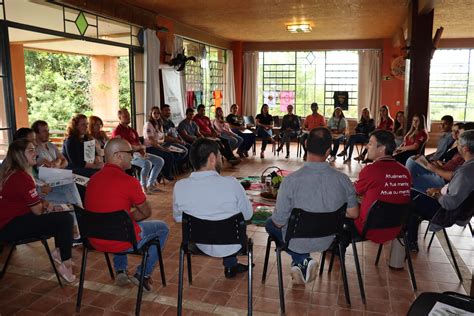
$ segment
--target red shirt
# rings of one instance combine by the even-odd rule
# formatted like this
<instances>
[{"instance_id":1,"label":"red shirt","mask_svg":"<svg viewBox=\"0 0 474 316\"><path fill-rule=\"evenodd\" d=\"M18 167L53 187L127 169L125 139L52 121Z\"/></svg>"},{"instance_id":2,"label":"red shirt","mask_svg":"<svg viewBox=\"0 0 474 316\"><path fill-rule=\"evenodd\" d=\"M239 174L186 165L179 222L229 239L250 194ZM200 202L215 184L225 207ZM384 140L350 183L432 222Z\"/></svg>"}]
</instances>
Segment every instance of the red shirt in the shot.
<instances>
[{"instance_id":1,"label":"red shirt","mask_svg":"<svg viewBox=\"0 0 474 316\"><path fill-rule=\"evenodd\" d=\"M195 115L193 118L193 121L198 125L199 129L199 130L202 135L207 137L212 136L211 122L209 118L206 116Z\"/></svg>"},{"instance_id":2,"label":"red shirt","mask_svg":"<svg viewBox=\"0 0 474 316\"><path fill-rule=\"evenodd\" d=\"M40 202L41 200L36 189L35 183L31 175L24 171L16 171L6 180L0 192L0 229L4 227L12 220L16 217L25 215L32 211L30 207Z\"/></svg>"},{"instance_id":3,"label":"red shirt","mask_svg":"<svg viewBox=\"0 0 474 316\"><path fill-rule=\"evenodd\" d=\"M448 161L442 168L443 170L450 171L455 171L458 167L462 166L465 161L459 153L456 153L451 160Z\"/></svg>"},{"instance_id":4,"label":"red shirt","mask_svg":"<svg viewBox=\"0 0 474 316\"><path fill-rule=\"evenodd\" d=\"M392 158L382 158L367 166L362 169L359 175L359 179L354 183L355 189L357 194L362 196L362 202L360 208L360 216L354 221L359 233L362 233L365 222L371 205L377 200L390 203L402 204L411 202L410 194L410 190L412 182L410 173L404 166L396 161ZM367 232L366 238L379 243L391 240L398 235L400 228L392 228L390 229L383 229L371 230Z\"/></svg>"},{"instance_id":5,"label":"red shirt","mask_svg":"<svg viewBox=\"0 0 474 316\"><path fill-rule=\"evenodd\" d=\"M133 205L138 205L144 203L146 199L139 182L134 178L128 175L118 166L111 164L105 164L104 168L99 171L92 176L87 186L85 200L85 207L88 211L102 213L106 213L121 210L126 210L129 214L132 220L135 230L137 241L141 240L139 236L141 229L134 219L130 211ZM131 243L125 242L104 240L91 238L90 241L93 247L100 251L119 252L126 250L132 247Z\"/></svg>"},{"instance_id":6,"label":"red shirt","mask_svg":"<svg viewBox=\"0 0 474 316\"><path fill-rule=\"evenodd\" d=\"M114 138L118 136L126 140L132 145L141 145L137 131L129 126L125 127L120 124L113 130L112 135L113 139Z\"/></svg>"},{"instance_id":7,"label":"red shirt","mask_svg":"<svg viewBox=\"0 0 474 316\"><path fill-rule=\"evenodd\" d=\"M312 115L312 114L307 116L304 122L304 126L307 127L308 130L311 130L318 127L322 127L326 126L325 118L321 115L317 113L316 115Z\"/></svg>"},{"instance_id":8,"label":"red shirt","mask_svg":"<svg viewBox=\"0 0 474 316\"><path fill-rule=\"evenodd\" d=\"M405 146L409 146L414 144L416 143L420 145L424 144L427 140L428 139L428 135L425 130L420 130L422 131L418 131L414 136L410 137L408 137L408 135L405 136L404 141Z\"/></svg>"},{"instance_id":9,"label":"red shirt","mask_svg":"<svg viewBox=\"0 0 474 316\"><path fill-rule=\"evenodd\" d=\"M384 122L382 119L377 127L377 129L382 130L392 131L393 130L394 122L389 116Z\"/></svg>"}]
</instances>

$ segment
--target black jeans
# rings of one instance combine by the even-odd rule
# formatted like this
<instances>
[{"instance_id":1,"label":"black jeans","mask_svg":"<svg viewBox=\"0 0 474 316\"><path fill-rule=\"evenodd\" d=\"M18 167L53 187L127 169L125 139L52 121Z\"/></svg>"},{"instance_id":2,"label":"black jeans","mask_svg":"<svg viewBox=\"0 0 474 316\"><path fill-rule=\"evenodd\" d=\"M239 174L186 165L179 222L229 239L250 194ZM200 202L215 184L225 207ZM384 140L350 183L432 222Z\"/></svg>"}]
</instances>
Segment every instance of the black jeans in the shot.
<instances>
[{"instance_id":1,"label":"black jeans","mask_svg":"<svg viewBox=\"0 0 474 316\"><path fill-rule=\"evenodd\" d=\"M350 136L348 142L345 147L344 150L344 151L348 151L346 150L349 149L349 153L348 154L347 159L351 159L353 151L355 145L359 143L361 144L365 144L367 143L369 139L367 135L366 134L358 133L354 135L352 135Z\"/></svg>"},{"instance_id":2,"label":"black jeans","mask_svg":"<svg viewBox=\"0 0 474 316\"><path fill-rule=\"evenodd\" d=\"M55 246L60 249L61 258L62 262L71 258L71 251L73 239L73 217L67 212L60 212L41 215L37 215L30 213L16 217L0 230L0 240L10 242L23 239L34 238L45 236L53 236L55 240Z\"/></svg>"},{"instance_id":3,"label":"black jeans","mask_svg":"<svg viewBox=\"0 0 474 316\"><path fill-rule=\"evenodd\" d=\"M393 155L394 159L404 165L405 165L409 157L419 154L417 150L409 150Z\"/></svg>"}]
</instances>

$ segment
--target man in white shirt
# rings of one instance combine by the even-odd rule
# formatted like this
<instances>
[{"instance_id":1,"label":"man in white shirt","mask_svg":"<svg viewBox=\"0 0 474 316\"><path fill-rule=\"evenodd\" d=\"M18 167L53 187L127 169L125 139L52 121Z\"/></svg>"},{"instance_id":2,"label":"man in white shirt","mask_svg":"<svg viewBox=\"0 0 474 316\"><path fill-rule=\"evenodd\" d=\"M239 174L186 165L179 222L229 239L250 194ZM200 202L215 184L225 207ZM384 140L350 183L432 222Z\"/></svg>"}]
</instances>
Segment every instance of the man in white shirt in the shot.
<instances>
[{"instance_id":1,"label":"man in white shirt","mask_svg":"<svg viewBox=\"0 0 474 316\"><path fill-rule=\"evenodd\" d=\"M175 185L173 195L173 216L177 222L181 222L183 212L200 219L209 220L223 220L239 213L243 214L245 220L249 220L253 213L252 206L241 184L234 177L224 177L219 174L222 167L222 161L217 142L204 138L199 138L192 144L190 151L190 161L196 171L191 173L190 177L179 181ZM237 258L234 254L240 249L241 245L206 245L198 244L199 249L210 256L223 258L224 272L226 278L232 278L238 273L242 273L248 271L248 266L238 263Z\"/></svg>"}]
</instances>

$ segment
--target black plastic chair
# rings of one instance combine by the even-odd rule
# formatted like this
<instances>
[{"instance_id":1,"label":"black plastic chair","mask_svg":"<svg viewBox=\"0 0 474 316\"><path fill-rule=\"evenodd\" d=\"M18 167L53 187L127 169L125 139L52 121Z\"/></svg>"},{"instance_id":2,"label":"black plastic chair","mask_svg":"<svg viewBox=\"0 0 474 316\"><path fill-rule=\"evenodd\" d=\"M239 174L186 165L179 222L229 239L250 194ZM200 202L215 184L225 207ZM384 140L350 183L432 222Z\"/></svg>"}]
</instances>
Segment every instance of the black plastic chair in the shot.
<instances>
[{"instance_id":1,"label":"black plastic chair","mask_svg":"<svg viewBox=\"0 0 474 316\"><path fill-rule=\"evenodd\" d=\"M452 214L457 214L457 218L452 218L452 221L457 222L455 221L467 222L472 235L474 233L470 224L470 220L474 214L474 191L472 191L459 207L454 210L447 211L441 207L433 217L433 218L448 212ZM451 225L442 227L443 234L444 234L453 263L457 274L460 281L463 282L462 276L453 251L452 246L447 233L446 228L452 226ZM434 240L435 232L433 232L428 246L428 250L430 250L433 240ZM425 232L424 239L428 232L429 227L431 224L431 219Z\"/></svg>"},{"instance_id":2,"label":"black plastic chair","mask_svg":"<svg viewBox=\"0 0 474 316\"><path fill-rule=\"evenodd\" d=\"M404 204L396 204L384 202L378 200L374 202L369 210L365 224L361 236L352 236L351 240L354 256L361 295L362 300L364 304L366 303L365 290L364 289L357 251L356 242L366 241L367 234L370 230L395 228L400 227L400 235L404 240L406 258L408 263L409 272L414 290L418 289L417 288L414 272L409 249L406 245L408 244L406 238L405 229L406 223L411 212L412 205L410 203ZM375 262L375 265L378 265L381 253L384 244L380 242ZM331 258L330 267L330 271L334 257L334 253Z\"/></svg>"},{"instance_id":3,"label":"black plastic chair","mask_svg":"<svg viewBox=\"0 0 474 316\"><path fill-rule=\"evenodd\" d=\"M346 213L347 203L346 203L335 212L315 213L309 212L296 208L293 209L289 219L285 236L285 243L282 245L277 242L273 236L269 235L267 242L262 278L262 283L265 283L271 244L274 241L275 247L277 263L280 304L281 313L285 314L285 307L281 256L281 252L289 249L290 239L305 238L319 238L334 235L336 244L343 232L343 221ZM347 278L344 261L344 251L338 242L341 259L341 268L343 279L346 302L350 305L350 301Z\"/></svg>"},{"instance_id":4,"label":"black plastic chair","mask_svg":"<svg viewBox=\"0 0 474 316\"><path fill-rule=\"evenodd\" d=\"M97 213L88 211L76 206L74 206L83 245L83 252L79 286L76 307L76 312L80 312L83 290L88 252L91 250L100 251L93 248L88 239L93 238L106 240L127 242L131 243L133 247L133 251L128 252L112 253L121 255L130 254L138 255L142 256L141 269L135 312L136 316L140 314L145 268L147 261L149 247L153 246L157 246L162 283L166 287L166 282L160 242L158 238L151 240L140 248L137 247L137 242L133 225L132 220L127 212L123 210L106 213ZM103 252L105 257L111 278L114 279L114 275L109 257L107 252Z\"/></svg>"},{"instance_id":5,"label":"black plastic chair","mask_svg":"<svg viewBox=\"0 0 474 316\"><path fill-rule=\"evenodd\" d=\"M62 288L62 283L53 259L51 253L47 240L53 236L41 236L36 238L30 238L13 241L4 241L0 240L0 244L5 244L9 246L10 250L7 256L6 260L0 273L0 279L2 279L7 270L13 252L17 245L28 244L34 242L40 241L43 245L48 255L51 265L52 266L59 284Z\"/></svg>"},{"instance_id":6,"label":"black plastic chair","mask_svg":"<svg viewBox=\"0 0 474 316\"><path fill-rule=\"evenodd\" d=\"M431 311L435 304L438 302L445 304L451 307L458 308L467 311L469 314L474 313L474 298L469 296L458 293L452 292L437 293L433 292L425 292L420 294L417 298L412 304L407 314L409 316L428 315ZM456 313L451 313L447 312L446 315L459 315Z\"/></svg>"},{"instance_id":7,"label":"black plastic chair","mask_svg":"<svg viewBox=\"0 0 474 316\"><path fill-rule=\"evenodd\" d=\"M178 315L182 315L183 283L184 258L185 254L187 258L188 278L189 284L192 284L192 275L191 254L198 255L209 256L199 249L196 244L224 245L241 244L241 249L234 255L246 255L248 259L248 315L252 315L252 275L253 253L253 243L252 239L247 237L246 232L246 224L242 214L240 213L226 219L214 221L199 219L183 212L182 221L182 242L180 247L179 268L178 301Z\"/></svg>"}]
</instances>

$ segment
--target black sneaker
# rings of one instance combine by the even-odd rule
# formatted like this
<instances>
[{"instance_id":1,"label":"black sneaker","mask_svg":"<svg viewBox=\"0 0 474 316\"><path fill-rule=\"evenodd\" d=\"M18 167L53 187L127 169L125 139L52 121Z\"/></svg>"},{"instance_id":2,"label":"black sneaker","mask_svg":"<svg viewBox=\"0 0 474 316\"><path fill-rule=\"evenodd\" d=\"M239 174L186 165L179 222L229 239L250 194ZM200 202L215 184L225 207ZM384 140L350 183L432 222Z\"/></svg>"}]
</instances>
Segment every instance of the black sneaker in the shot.
<instances>
[{"instance_id":1,"label":"black sneaker","mask_svg":"<svg viewBox=\"0 0 474 316\"><path fill-rule=\"evenodd\" d=\"M152 287L153 281L151 277L149 276L145 276L144 278L143 285L143 289L148 292L152 291L153 288ZM136 274L131 277L130 276L130 281L137 286L139 286L140 280L140 276L137 272Z\"/></svg>"},{"instance_id":2,"label":"black sneaker","mask_svg":"<svg viewBox=\"0 0 474 316\"><path fill-rule=\"evenodd\" d=\"M237 263L235 266L231 267L225 267L224 270L224 274L226 278L231 278L235 277L238 273L243 273L248 271L248 265L240 264L242 263Z\"/></svg>"},{"instance_id":3,"label":"black sneaker","mask_svg":"<svg viewBox=\"0 0 474 316\"><path fill-rule=\"evenodd\" d=\"M420 252L419 251L418 243L416 242L409 242L408 244L408 248L410 252L416 253Z\"/></svg>"}]
</instances>

